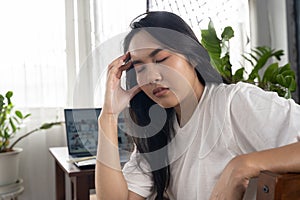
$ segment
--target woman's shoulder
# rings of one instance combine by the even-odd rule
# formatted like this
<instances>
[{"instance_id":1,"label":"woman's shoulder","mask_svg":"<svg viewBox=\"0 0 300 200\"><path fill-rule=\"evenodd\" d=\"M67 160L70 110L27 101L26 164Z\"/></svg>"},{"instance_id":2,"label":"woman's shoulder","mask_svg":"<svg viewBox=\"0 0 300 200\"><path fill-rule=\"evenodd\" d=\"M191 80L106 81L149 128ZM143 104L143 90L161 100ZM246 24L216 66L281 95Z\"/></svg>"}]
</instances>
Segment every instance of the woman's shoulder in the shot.
<instances>
[{"instance_id":1,"label":"woman's shoulder","mask_svg":"<svg viewBox=\"0 0 300 200\"><path fill-rule=\"evenodd\" d=\"M205 87L205 92L206 96L217 98L218 97L222 97L223 99L227 97L231 97L233 95L237 93L245 93L250 91L251 90L256 90L257 88L257 87L251 84L246 83L242 82L239 82L235 84L230 84L220 83L222 84L208 83Z\"/></svg>"},{"instance_id":2,"label":"woman's shoulder","mask_svg":"<svg viewBox=\"0 0 300 200\"><path fill-rule=\"evenodd\" d=\"M205 99L209 102L216 106L217 105L222 105L223 108L227 106L231 107L232 106L238 106L263 105L270 104L271 100L274 103L281 105L285 105L288 101L282 97L279 97L277 93L273 92L265 91L257 86L249 83L239 82L235 84L207 84Z\"/></svg>"},{"instance_id":3,"label":"woman's shoulder","mask_svg":"<svg viewBox=\"0 0 300 200\"><path fill-rule=\"evenodd\" d=\"M262 89L252 84L243 82L239 82L237 83L228 84L222 83L218 84L214 83L208 83L206 86L208 90L215 92L219 92L224 91L228 93L239 92L239 91L248 90L262 90Z\"/></svg>"},{"instance_id":4,"label":"woman's shoulder","mask_svg":"<svg viewBox=\"0 0 300 200\"><path fill-rule=\"evenodd\" d=\"M218 104L222 102L223 106L226 105L232 106L255 107L263 107L271 103L279 108L290 106L295 106L299 108L299 105L295 103L294 99L288 99L279 96L276 92L270 91L266 91L259 87L255 85L248 83L243 82L239 82L235 84L209 84L207 87L207 92L209 99L213 99L214 101L218 100Z\"/></svg>"},{"instance_id":5,"label":"woman's shoulder","mask_svg":"<svg viewBox=\"0 0 300 200\"><path fill-rule=\"evenodd\" d=\"M269 92L265 91L257 86L249 83L241 82L237 82L239 83L231 84L223 84L225 83L217 84L208 84L206 89L208 90L207 94L208 94L215 97L221 96L224 100L224 97L230 98L230 99L237 95L239 96L243 96L246 98L256 97L261 98L273 98L276 96L278 96L276 92Z\"/></svg>"}]
</instances>

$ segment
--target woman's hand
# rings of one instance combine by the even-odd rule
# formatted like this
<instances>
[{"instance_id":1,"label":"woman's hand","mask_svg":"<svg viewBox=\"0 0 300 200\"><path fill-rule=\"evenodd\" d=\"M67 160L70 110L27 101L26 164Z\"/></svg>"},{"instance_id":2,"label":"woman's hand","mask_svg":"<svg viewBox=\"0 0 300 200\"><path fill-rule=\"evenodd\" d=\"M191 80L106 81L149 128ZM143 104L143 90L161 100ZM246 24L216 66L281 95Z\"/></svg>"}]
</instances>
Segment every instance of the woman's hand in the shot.
<instances>
[{"instance_id":1,"label":"woman's hand","mask_svg":"<svg viewBox=\"0 0 300 200\"><path fill-rule=\"evenodd\" d=\"M117 115L127 106L130 100L130 99L140 91L140 89L137 85L129 90L124 90L121 86L120 80L121 78L122 73L127 70L131 66L131 62L123 63L130 57L129 53L126 54L116 59L108 66L107 79L105 96L103 110L102 108L102 113Z\"/></svg>"},{"instance_id":2,"label":"woman's hand","mask_svg":"<svg viewBox=\"0 0 300 200\"><path fill-rule=\"evenodd\" d=\"M223 171L211 194L210 200L242 200L245 192L248 186L250 178L255 177L257 176L260 170L256 169L256 167L252 167L253 165L249 163L248 159L247 161L247 156L243 155L237 157L230 161Z\"/></svg>"}]
</instances>

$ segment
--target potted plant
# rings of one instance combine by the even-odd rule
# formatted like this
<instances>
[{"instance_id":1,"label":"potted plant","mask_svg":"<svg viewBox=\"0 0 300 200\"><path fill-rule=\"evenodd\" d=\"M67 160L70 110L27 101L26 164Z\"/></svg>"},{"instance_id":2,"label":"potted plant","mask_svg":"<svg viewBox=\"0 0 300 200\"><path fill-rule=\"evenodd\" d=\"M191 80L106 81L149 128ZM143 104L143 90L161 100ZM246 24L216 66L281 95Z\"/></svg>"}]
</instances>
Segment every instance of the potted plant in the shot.
<instances>
[{"instance_id":1,"label":"potted plant","mask_svg":"<svg viewBox=\"0 0 300 200\"><path fill-rule=\"evenodd\" d=\"M18 138L15 137L18 131L22 128L23 122L26 119L31 115L29 114L24 115L21 111L14 109L14 105L11 100L13 93L12 91L8 91L4 96L0 93L0 169L1 173L0 180L0 186L15 183L19 177L18 178L19 164L19 156L22 151L22 148L16 148L15 145L24 138L28 136L37 131L42 130L48 129L56 125L62 124L62 122L57 122L45 123L38 127L26 133ZM13 143L12 141L13 137L15 139Z\"/></svg>"},{"instance_id":2,"label":"potted plant","mask_svg":"<svg viewBox=\"0 0 300 200\"><path fill-rule=\"evenodd\" d=\"M226 83L236 83L241 81L253 84L267 91L272 91L277 92L280 97L291 98L291 95L296 89L295 72L290 68L290 64L288 63L283 66L279 66L278 62L268 63L273 58L278 61L283 54L283 50L275 50L265 46L262 46L254 48L251 53L247 53L242 56L251 64L251 70L247 70L242 66L233 73L232 66L230 62L229 45L229 40L235 35L232 27L228 26L223 31L220 39L217 35L211 20L208 25L208 29L201 30L201 34L202 38L201 42L204 47L207 50L210 57L212 66L218 71Z\"/></svg>"}]
</instances>

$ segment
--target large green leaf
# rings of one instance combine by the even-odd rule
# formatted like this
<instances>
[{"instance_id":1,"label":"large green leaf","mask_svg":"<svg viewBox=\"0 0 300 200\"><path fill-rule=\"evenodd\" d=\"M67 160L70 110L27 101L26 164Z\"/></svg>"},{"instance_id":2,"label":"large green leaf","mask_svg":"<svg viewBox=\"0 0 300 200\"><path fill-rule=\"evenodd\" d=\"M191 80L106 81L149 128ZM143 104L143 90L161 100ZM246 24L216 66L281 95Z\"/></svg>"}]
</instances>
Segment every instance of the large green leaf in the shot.
<instances>
[{"instance_id":1,"label":"large green leaf","mask_svg":"<svg viewBox=\"0 0 300 200\"><path fill-rule=\"evenodd\" d=\"M232 38L234 35L233 29L230 27L226 27L221 35L221 39L219 39L216 32L213 24L211 20L208 25L208 28L204 30L201 30L201 34L202 38L201 42L203 46L207 51L210 57L210 61L212 66L216 69L225 80L230 81L231 81L232 77L232 69L231 71L232 66L230 62L230 58L228 50L229 49L225 48L227 50L226 52L222 52L222 47L225 47L230 38ZM222 54L225 56L221 57L221 55Z\"/></svg>"},{"instance_id":2,"label":"large green leaf","mask_svg":"<svg viewBox=\"0 0 300 200\"><path fill-rule=\"evenodd\" d=\"M278 72L277 72L279 67L278 63L274 63L270 65L269 66L265 71L262 79L262 81L265 83L274 81L273 80L274 75L275 73L277 76Z\"/></svg>"}]
</instances>

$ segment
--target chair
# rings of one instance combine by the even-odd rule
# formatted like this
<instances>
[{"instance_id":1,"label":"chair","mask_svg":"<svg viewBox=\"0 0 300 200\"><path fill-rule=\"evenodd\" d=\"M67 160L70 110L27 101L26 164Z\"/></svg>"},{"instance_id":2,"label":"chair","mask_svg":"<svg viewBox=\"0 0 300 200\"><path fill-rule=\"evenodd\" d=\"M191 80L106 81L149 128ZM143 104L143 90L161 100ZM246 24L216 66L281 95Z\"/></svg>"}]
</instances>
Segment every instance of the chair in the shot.
<instances>
[{"instance_id":1,"label":"chair","mask_svg":"<svg viewBox=\"0 0 300 200\"><path fill-rule=\"evenodd\" d=\"M258 178L257 193L257 200L300 200L300 173L287 173L283 174L275 173L268 171L262 171L259 176Z\"/></svg>"}]
</instances>

